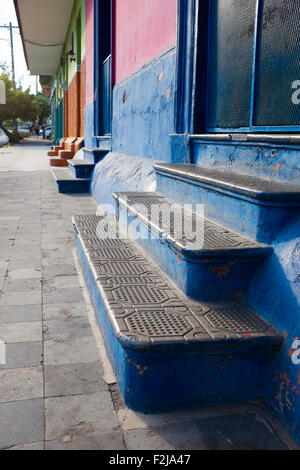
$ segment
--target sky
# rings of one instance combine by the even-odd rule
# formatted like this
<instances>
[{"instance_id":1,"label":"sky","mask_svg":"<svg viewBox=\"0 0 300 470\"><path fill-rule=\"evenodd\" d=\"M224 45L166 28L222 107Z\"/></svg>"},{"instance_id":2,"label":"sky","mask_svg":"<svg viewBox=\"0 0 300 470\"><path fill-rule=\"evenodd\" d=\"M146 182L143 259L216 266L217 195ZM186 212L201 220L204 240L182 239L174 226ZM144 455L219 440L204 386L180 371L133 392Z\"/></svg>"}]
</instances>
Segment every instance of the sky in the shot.
<instances>
[{"instance_id":1,"label":"sky","mask_svg":"<svg viewBox=\"0 0 300 470\"><path fill-rule=\"evenodd\" d=\"M18 25L14 7L13 0L0 0L0 64L6 64L11 71L11 51L9 39L11 37L8 29L1 28L4 25L9 25L10 21L14 27ZM13 29L14 56L15 60L15 67L16 83L20 81L23 89L30 87L32 93L36 93L36 77L29 74L26 64L22 44L21 37L17 29ZM40 90L40 85L38 84Z\"/></svg>"}]
</instances>

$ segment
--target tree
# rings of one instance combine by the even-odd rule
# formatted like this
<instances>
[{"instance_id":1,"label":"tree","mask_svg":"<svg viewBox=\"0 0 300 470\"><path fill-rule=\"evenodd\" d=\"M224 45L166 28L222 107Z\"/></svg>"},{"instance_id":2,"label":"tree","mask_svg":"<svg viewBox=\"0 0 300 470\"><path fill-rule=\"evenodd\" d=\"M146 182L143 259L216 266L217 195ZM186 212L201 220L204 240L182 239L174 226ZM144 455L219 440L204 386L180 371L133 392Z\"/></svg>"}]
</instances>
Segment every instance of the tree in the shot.
<instances>
[{"instance_id":1,"label":"tree","mask_svg":"<svg viewBox=\"0 0 300 470\"><path fill-rule=\"evenodd\" d=\"M42 93L38 93L38 94L34 99L36 100L35 104L35 108L36 112L35 116L39 118L39 123L41 124L45 124L47 120L51 113L51 107L49 98L45 97Z\"/></svg>"},{"instance_id":2,"label":"tree","mask_svg":"<svg viewBox=\"0 0 300 470\"><path fill-rule=\"evenodd\" d=\"M24 121L35 121L38 116L40 124L44 124L50 113L50 106L49 99L40 94L37 96L31 94L29 88L24 92L19 84L14 90L13 82L4 68L0 74L0 80L3 80L6 86L6 105L0 105L0 128L5 132L8 137L10 137L9 132L4 128L4 121L20 119Z\"/></svg>"}]
</instances>

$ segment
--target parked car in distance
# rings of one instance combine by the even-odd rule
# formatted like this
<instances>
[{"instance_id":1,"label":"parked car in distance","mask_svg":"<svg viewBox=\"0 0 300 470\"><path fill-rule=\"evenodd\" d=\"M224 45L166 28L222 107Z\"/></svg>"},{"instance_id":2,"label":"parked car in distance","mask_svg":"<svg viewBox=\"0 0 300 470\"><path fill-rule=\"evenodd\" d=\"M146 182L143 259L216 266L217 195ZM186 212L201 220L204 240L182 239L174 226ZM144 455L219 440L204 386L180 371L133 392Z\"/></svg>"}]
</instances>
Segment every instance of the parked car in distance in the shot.
<instances>
[{"instance_id":1,"label":"parked car in distance","mask_svg":"<svg viewBox=\"0 0 300 470\"><path fill-rule=\"evenodd\" d=\"M1 128L0 131L0 148L8 144L9 143L9 139L5 133Z\"/></svg>"},{"instance_id":2,"label":"parked car in distance","mask_svg":"<svg viewBox=\"0 0 300 470\"><path fill-rule=\"evenodd\" d=\"M29 136L30 132L29 126L20 126L18 130L19 134L21 134L23 136Z\"/></svg>"},{"instance_id":3,"label":"parked car in distance","mask_svg":"<svg viewBox=\"0 0 300 470\"><path fill-rule=\"evenodd\" d=\"M49 126L45 128L45 135L47 139L52 133L52 128L53 127ZM39 132L39 134L42 138L43 134L43 129L41 128Z\"/></svg>"}]
</instances>

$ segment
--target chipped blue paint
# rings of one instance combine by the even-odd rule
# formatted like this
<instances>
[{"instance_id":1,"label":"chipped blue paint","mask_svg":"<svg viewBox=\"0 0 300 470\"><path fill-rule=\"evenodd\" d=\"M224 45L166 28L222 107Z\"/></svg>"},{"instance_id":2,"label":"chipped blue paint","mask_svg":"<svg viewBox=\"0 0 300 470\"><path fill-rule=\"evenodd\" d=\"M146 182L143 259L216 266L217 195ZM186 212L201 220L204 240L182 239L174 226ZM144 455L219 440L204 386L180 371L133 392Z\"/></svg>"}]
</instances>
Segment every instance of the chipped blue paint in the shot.
<instances>
[{"instance_id":1,"label":"chipped blue paint","mask_svg":"<svg viewBox=\"0 0 300 470\"><path fill-rule=\"evenodd\" d=\"M85 146L89 148L92 148L97 146L94 129L94 109L95 105L93 101L92 103L91 103L85 107L84 114L84 132Z\"/></svg>"},{"instance_id":2,"label":"chipped blue paint","mask_svg":"<svg viewBox=\"0 0 300 470\"><path fill-rule=\"evenodd\" d=\"M94 198L99 204L111 204L114 212L115 204L112 196L113 192L122 191L155 191L156 187L156 179L153 167L154 161L148 159L119 154L111 152L100 162L96 165L93 176L91 191Z\"/></svg>"},{"instance_id":3,"label":"chipped blue paint","mask_svg":"<svg viewBox=\"0 0 300 470\"><path fill-rule=\"evenodd\" d=\"M296 183L300 183L300 146L294 145L282 145L241 143L233 142L211 142L199 139L195 136L191 141L192 162L204 167L223 169L242 174L247 174Z\"/></svg>"},{"instance_id":4,"label":"chipped blue paint","mask_svg":"<svg viewBox=\"0 0 300 470\"><path fill-rule=\"evenodd\" d=\"M148 157L158 160L169 161L169 134L174 133L174 97L175 63L176 54L173 48L148 64L125 80L115 86L113 93L112 151L120 153L144 157Z\"/></svg>"},{"instance_id":5,"label":"chipped blue paint","mask_svg":"<svg viewBox=\"0 0 300 470\"><path fill-rule=\"evenodd\" d=\"M265 401L300 444L300 365L293 364L291 356L292 352L292 344L295 339L300 339L300 228L299 218L286 224L274 243L274 255L262 265L255 276L249 288L248 297L253 307L257 309L264 317L275 325L285 335L285 342L282 351L274 360L272 366L268 371L265 392Z\"/></svg>"}]
</instances>

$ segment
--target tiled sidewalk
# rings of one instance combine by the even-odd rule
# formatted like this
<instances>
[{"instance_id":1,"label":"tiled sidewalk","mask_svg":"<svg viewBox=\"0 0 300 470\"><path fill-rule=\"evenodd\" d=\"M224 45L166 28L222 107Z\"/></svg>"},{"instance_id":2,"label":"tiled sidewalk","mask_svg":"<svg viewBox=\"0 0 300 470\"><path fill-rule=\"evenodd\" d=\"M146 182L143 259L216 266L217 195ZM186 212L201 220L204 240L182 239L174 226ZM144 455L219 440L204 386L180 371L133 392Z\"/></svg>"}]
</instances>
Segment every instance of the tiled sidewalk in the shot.
<instances>
[{"instance_id":1,"label":"tiled sidewalk","mask_svg":"<svg viewBox=\"0 0 300 470\"><path fill-rule=\"evenodd\" d=\"M148 449L279 449L294 446L285 431L275 422L261 405L256 404L160 415L144 415L128 410L120 398L101 343L101 338L93 320L93 312L80 276L77 271L71 215L96 211L95 202L88 196L58 194L47 165L46 148L28 144L0 151L0 339L6 343L6 365L0 365L0 449Z\"/></svg>"}]
</instances>

